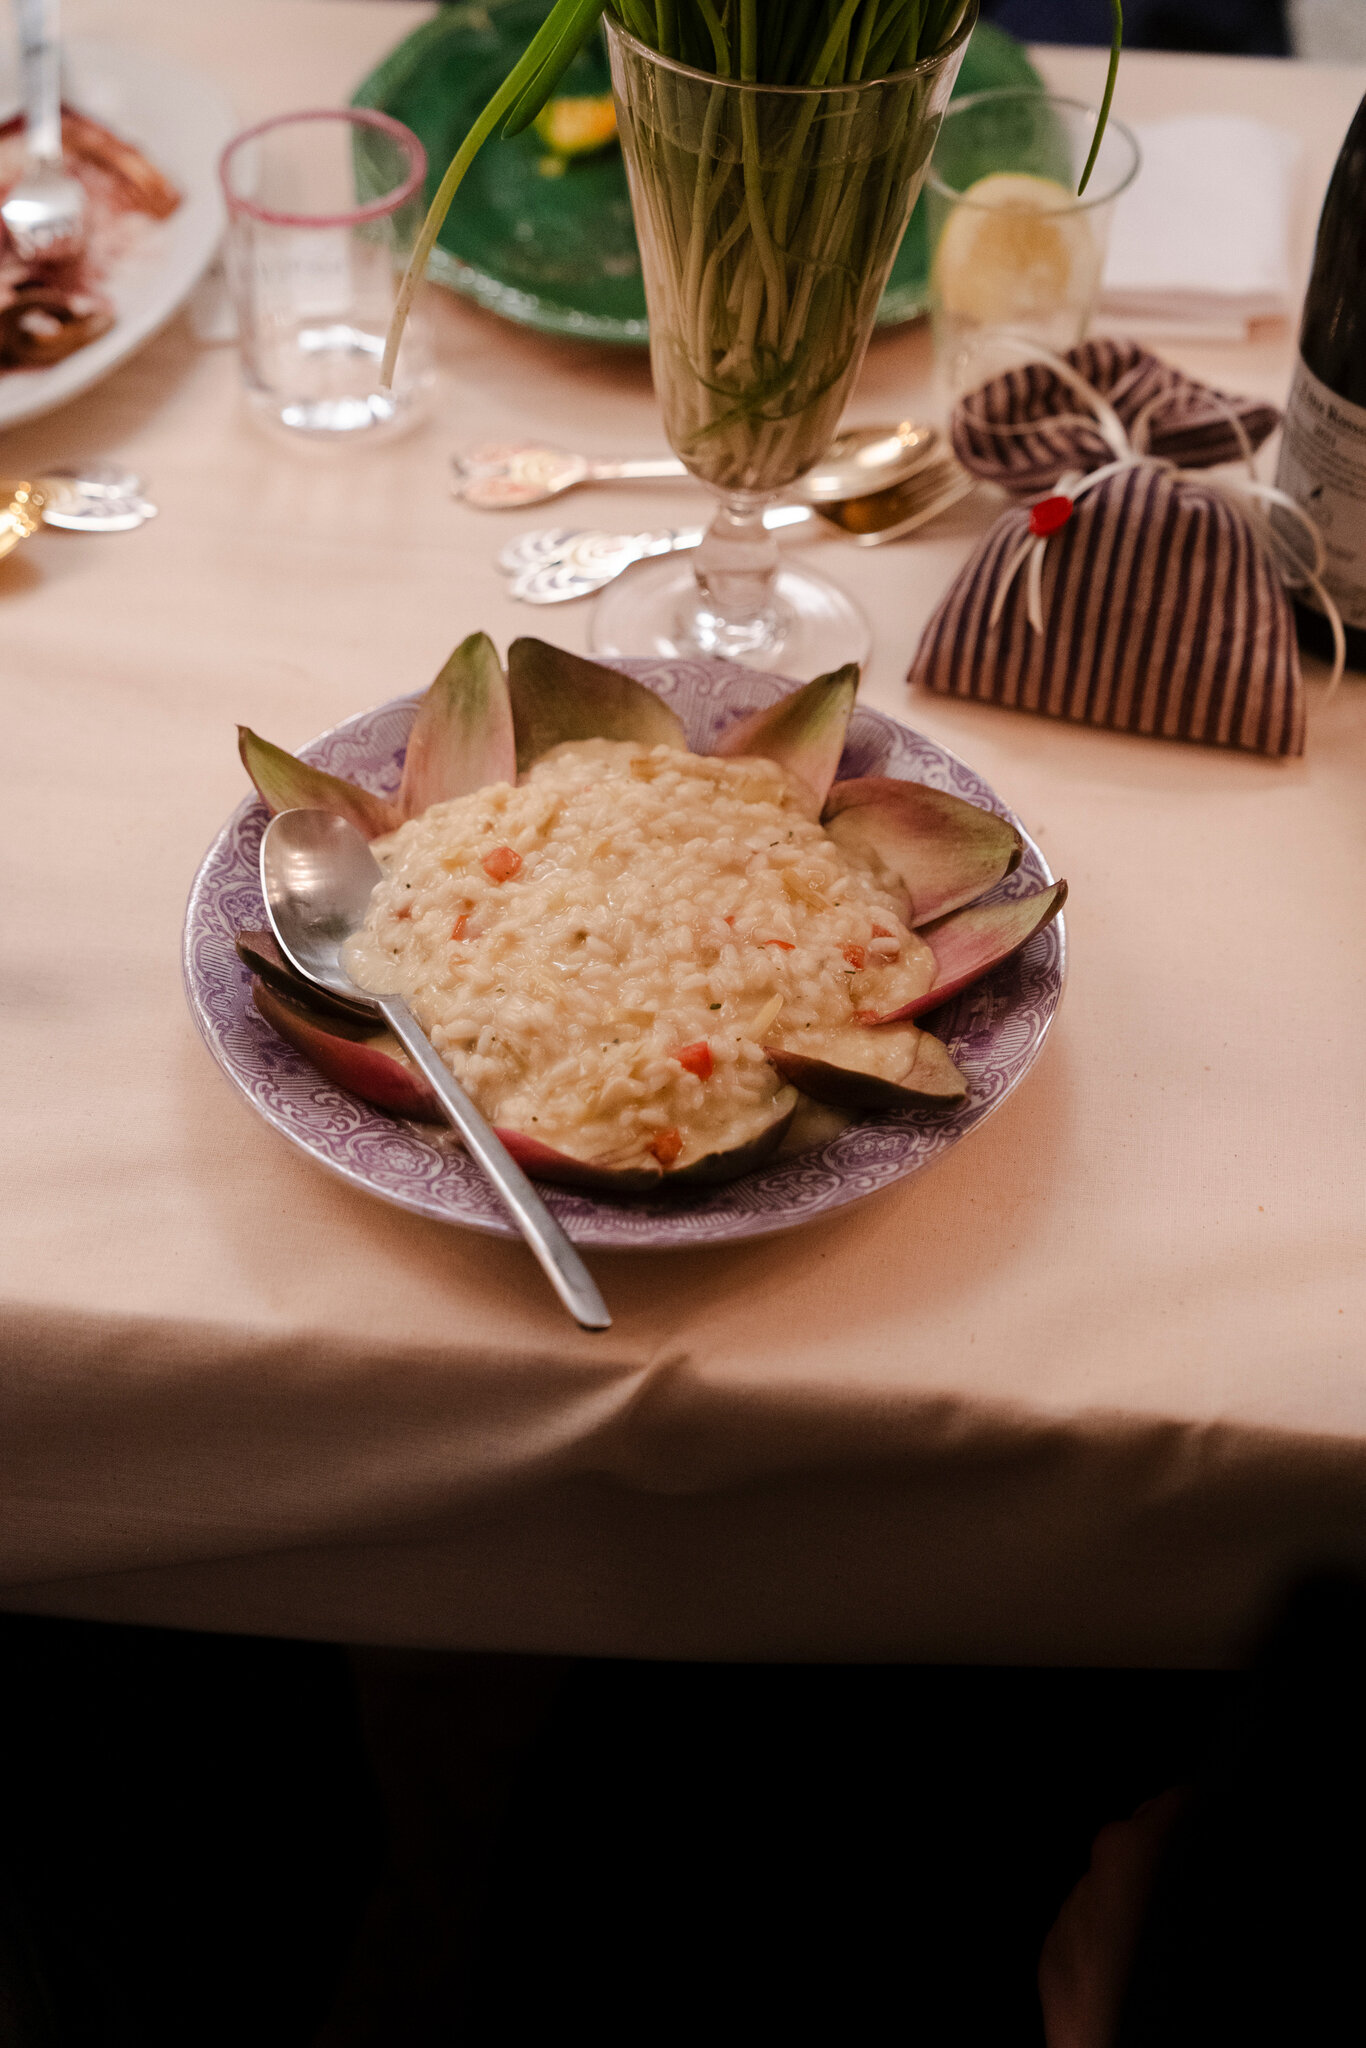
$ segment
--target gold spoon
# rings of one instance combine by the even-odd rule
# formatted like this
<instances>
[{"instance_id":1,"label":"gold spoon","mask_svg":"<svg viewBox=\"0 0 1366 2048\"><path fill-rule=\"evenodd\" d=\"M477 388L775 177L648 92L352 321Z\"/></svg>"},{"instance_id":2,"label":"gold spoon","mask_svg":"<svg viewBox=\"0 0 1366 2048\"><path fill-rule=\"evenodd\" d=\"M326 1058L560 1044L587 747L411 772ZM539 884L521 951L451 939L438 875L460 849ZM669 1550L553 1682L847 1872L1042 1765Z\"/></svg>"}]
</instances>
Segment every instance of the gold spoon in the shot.
<instances>
[{"instance_id":1,"label":"gold spoon","mask_svg":"<svg viewBox=\"0 0 1366 2048\"><path fill-rule=\"evenodd\" d=\"M648 478L685 478L691 474L677 456L603 462L539 443L487 444L452 458L454 495L481 509L518 510L542 503L582 484ZM790 496L808 504L824 505L884 490L909 479L932 456L940 436L935 428L907 420L896 424L853 427L839 434L817 466L793 486Z\"/></svg>"}]
</instances>

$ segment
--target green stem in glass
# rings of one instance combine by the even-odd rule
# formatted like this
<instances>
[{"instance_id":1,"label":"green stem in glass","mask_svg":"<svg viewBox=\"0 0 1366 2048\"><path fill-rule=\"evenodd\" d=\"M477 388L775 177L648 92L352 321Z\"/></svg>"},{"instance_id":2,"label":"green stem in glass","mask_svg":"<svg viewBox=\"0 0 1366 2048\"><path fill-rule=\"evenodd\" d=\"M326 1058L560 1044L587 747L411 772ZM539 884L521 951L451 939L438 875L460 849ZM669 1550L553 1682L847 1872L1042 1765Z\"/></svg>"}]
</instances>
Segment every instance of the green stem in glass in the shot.
<instances>
[{"instance_id":1,"label":"green stem in glass","mask_svg":"<svg viewBox=\"0 0 1366 2048\"><path fill-rule=\"evenodd\" d=\"M1078 196L1084 194L1095 166L1108 120L1115 89L1122 46L1123 32L1122 0L1112 0L1112 38L1106 83L1090 150L1078 184Z\"/></svg>"},{"instance_id":2,"label":"green stem in glass","mask_svg":"<svg viewBox=\"0 0 1366 2048\"><path fill-rule=\"evenodd\" d=\"M398 293L381 370L381 384L388 388L409 308L455 194L479 149L500 124L517 134L534 120L603 14L616 18L641 44L696 71L710 63L720 86L738 77L752 85L822 89L887 78L947 52L959 36L973 0L556 0L539 31L465 137L437 188ZM732 319L725 373L728 383L748 365L752 386L774 402L774 357L791 328L794 308L833 307L840 296L829 280L846 269L857 270L867 253L846 245L852 228L880 237L887 225L886 205L845 204L834 192L847 173L807 161L799 128L788 135L778 162L764 154L753 110L744 115L733 161L712 160L704 144L705 179L675 195L678 219L671 232L679 263L696 295L691 301L698 335L722 306ZM1095 164L1113 96L1122 35L1121 0L1112 0L1114 27L1109 72L1092 148L1078 188L1084 191ZM738 164L744 199L743 221L726 200ZM827 272L825 287L793 279L806 262ZM905 118L922 116L914 93L902 108ZM715 236L710 230L718 210L728 215ZM660 105L666 105L671 88L659 85ZM753 248L739 247L747 230Z\"/></svg>"}]
</instances>

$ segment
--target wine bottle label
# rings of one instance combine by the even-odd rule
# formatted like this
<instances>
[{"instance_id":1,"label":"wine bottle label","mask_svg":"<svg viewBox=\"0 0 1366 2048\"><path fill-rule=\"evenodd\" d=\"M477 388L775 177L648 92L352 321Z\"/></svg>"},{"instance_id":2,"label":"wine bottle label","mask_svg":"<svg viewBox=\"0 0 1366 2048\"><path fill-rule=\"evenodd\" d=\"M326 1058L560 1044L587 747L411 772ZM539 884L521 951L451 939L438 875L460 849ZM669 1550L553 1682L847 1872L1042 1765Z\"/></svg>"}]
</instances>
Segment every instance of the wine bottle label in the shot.
<instances>
[{"instance_id":1,"label":"wine bottle label","mask_svg":"<svg viewBox=\"0 0 1366 2048\"><path fill-rule=\"evenodd\" d=\"M1366 628L1366 408L1343 399L1314 375L1299 357L1285 415L1276 483L1299 503L1316 524L1323 538L1326 566L1322 580L1348 626ZM1301 601L1313 603L1311 593L1301 591Z\"/></svg>"}]
</instances>

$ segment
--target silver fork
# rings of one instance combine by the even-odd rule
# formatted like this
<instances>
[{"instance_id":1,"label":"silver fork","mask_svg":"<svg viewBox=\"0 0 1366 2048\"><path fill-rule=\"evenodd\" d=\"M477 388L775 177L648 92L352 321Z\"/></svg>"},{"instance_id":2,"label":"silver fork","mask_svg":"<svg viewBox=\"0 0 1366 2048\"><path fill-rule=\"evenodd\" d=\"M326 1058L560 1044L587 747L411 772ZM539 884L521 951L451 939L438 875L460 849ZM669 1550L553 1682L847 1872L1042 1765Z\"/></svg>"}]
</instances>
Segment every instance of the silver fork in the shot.
<instances>
[{"instance_id":1,"label":"silver fork","mask_svg":"<svg viewBox=\"0 0 1366 2048\"><path fill-rule=\"evenodd\" d=\"M26 149L23 172L0 206L0 214L18 256L26 263L58 264L78 257L84 248L86 201L83 186L65 170L62 151L60 94L61 82L58 0L16 0L21 42Z\"/></svg>"}]
</instances>

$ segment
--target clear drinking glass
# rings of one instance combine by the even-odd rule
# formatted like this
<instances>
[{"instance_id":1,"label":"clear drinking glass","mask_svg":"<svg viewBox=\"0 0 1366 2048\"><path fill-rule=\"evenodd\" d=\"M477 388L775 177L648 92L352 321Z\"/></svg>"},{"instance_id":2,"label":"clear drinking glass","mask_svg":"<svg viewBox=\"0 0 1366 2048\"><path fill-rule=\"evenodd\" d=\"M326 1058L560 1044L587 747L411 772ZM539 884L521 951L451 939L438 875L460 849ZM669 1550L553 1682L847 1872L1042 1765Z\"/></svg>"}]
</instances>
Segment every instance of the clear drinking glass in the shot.
<instances>
[{"instance_id":1,"label":"clear drinking glass","mask_svg":"<svg viewBox=\"0 0 1366 2048\"><path fill-rule=\"evenodd\" d=\"M975 16L973 4L945 50L897 75L838 88L769 87L724 81L658 55L606 16L614 91L644 273L654 380L669 442L690 471L717 493L722 502L700 550L633 569L600 598L591 635L596 651L632 654L708 653L810 676L867 653L868 631L860 611L838 587L811 569L783 564L763 522L764 508L814 466L831 443L862 361L882 292L919 188Z\"/></svg>"},{"instance_id":2,"label":"clear drinking glass","mask_svg":"<svg viewBox=\"0 0 1366 2048\"><path fill-rule=\"evenodd\" d=\"M1077 101L1017 88L968 95L952 106L941 124L926 185L937 371L947 403L1029 356L1031 341L1062 353L1083 339L1098 297L1115 201L1139 169L1139 149L1131 132L1111 116L1084 196L1076 188L1094 137L1098 111Z\"/></svg>"},{"instance_id":3,"label":"clear drinking glass","mask_svg":"<svg viewBox=\"0 0 1366 2048\"><path fill-rule=\"evenodd\" d=\"M419 139L400 123L373 110L341 109L303 112L267 120L234 139L221 155L220 173L229 215L227 269L237 314L243 370L250 401L261 416L302 436L335 441L392 434L415 418L432 379L430 343L421 306L414 307L393 392L379 389L379 372L395 291L421 226L426 157Z\"/></svg>"}]
</instances>

